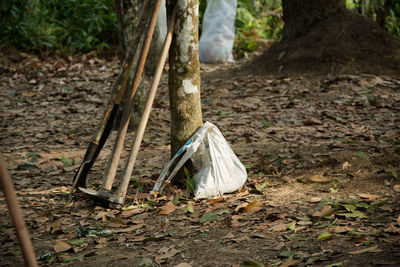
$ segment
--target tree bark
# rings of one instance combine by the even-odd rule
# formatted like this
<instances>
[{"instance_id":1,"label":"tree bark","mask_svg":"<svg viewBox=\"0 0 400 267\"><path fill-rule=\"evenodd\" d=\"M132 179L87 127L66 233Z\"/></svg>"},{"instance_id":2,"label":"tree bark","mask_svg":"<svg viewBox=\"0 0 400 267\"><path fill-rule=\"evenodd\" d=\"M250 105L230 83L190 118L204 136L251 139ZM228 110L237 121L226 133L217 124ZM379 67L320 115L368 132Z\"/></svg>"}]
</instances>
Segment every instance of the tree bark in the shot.
<instances>
[{"instance_id":1,"label":"tree bark","mask_svg":"<svg viewBox=\"0 0 400 267\"><path fill-rule=\"evenodd\" d=\"M128 51L130 43L134 40L135 37L136 27L142 5L136 0L115 0L115 5L119 32L120 44L119 58L124 65L126 61L129 53L133 51ZM141 83L135 96L134 101L134 106L129 126L130 131L134 130L138 124L146 101L147 89ZM126 100L128 97L129 90L127 90L124 96L117 114L114 129L118 129L122 116L124 108L126 105ZM129 72L130 77L128 81L127 88L132 88L134 74L136 67L134 64ZM139 52L135 55L138 56Z\"/></svg>"},{"instance_id":2,"label":"tree bark","mask_svg":"<svg viewBox=\"0 0 400 267\"><path fill-rule=\"evenodd\" d=\"M282 0L283 12L284 27L283 32L283 38L287 39L299 36L306 33L314 24L331 15L346 9L346 4L345 0Z\"/></svg>"},{"instance_id":3,"label":"tree bark","mask_svg":"<svg viewBox=\"0 0 400 267\"><path fill-rule=\"evenodd\" d=\"M200 94L200 66L198 56L198 0L169 0L167 6L167 10L169 17L172 13L175 3L178 5L176 27L169 54L169 89L171 120L171 155L173 156L180 148L195 132L203 124L202 117Z\"/></svg>"}]
</instances>

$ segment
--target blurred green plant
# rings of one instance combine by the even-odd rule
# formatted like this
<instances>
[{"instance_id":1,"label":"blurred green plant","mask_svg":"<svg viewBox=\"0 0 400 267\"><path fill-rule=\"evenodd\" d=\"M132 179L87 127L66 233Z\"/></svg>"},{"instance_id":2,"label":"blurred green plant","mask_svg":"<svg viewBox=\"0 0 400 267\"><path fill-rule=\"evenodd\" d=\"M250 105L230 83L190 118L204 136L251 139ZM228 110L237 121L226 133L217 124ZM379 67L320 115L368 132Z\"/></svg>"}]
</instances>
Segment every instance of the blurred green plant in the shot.
<instances>
[{"instance_id":1,"label":"blurred green plant","mask_svg":"<svg viewBox=\"0 0 400 267\"><path fill-rule=\"evenodd\" d=\"M0 41L5 44L10 45L23 50L37 52L44 52L49 49L58 51L69 54L76 53L85 53L94 50L100 52L109 47L117 42L117 37L116 16L113 10L114 0L2 0L0 3L0 33L1 31Z\"/></svg>"},{"instance_id":2,"label":"blurred green plant","mask_svg":"<svg viewBox=\"0 0 400 267\"><path fill-rule=\"evenodd\" d=\"M238 57L247 57L249 53L253 52L261 48L266 48L273 41L280 40L283 26L281 0L260 0L256 1L248 0L239 0L238 3L237 13L235 25L236 33L234 52Z\"/></svg>"},{"instance_id":3,"label":"blurred green plant","mask_svg":"<svg viewBox=\"0 0 400 267\"><path fill-rule=\"evenodd\" d=\"M389 13L390 15L385 18L385 29L391 34L397 38L400 39L400 1L398 1L390 8Z\"/></svg>"},{"instance_id":4,"label":"blurred green plant","mask_svg":"<svg viewBox=\"0 0 400 267\"><path fill-rule=\"evenodd\" d=\"M396 0L373 0L369 1L353 0L346 0L346 4L347 8L368 17L372 20L376 22L380 27L384 29L389 33L396 38L400 39L400 1Z\"/></svg>"},{"instance_id":5,"label":"blurred green plant","mask_svg":"<svg viewBox=\"0 0 400 267\"><path fill-rule=\"evenodd\" d=\"M238 5L236 14L235 29L236 34L234 48L234 54L236 58L248 57L250 53L267 46L273 41L279 40L281 37L280 33L283 27L282 13L281 0L238 0ZM200 32L202 27L202 20L207 4L207 0L199 0L199 16Z\"/></svg>"}]
</instances>

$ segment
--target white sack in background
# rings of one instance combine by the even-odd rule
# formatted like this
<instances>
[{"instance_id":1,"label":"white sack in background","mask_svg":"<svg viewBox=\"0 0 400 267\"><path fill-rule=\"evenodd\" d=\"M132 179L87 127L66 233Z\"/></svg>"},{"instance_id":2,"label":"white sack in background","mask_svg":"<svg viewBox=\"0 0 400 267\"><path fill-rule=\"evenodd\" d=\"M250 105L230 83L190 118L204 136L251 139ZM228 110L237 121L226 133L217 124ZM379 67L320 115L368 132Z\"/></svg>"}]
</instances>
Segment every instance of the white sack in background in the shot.
<instances>
[{"instance_id":1,"label":"white sack in background","mask_svg":"<svg viewBox=\"0 0 400 267\"><path fill-rule=\"evenodd\" d=\"M199 58L200 62L216 63L217 62L233 62L232 50L235 37L235 30L234 25L236 16L237 0L207 0L207 6L203 17L202 28L202 32L199 43Z\"/></svg>"}]
</instances>

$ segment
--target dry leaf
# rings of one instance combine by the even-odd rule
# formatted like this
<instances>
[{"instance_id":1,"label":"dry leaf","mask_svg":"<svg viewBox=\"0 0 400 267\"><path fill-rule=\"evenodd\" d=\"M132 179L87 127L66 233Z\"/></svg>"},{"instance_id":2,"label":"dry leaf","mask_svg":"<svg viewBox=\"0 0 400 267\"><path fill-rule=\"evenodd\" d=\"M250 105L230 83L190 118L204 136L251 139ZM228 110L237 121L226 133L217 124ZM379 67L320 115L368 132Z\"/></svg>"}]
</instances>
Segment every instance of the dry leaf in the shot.
<instances>
[{"instance_id":1,"label":"dry leaf","mask_svg":"<svg viewBox=\"0 0 400 267\"><path fill-rule=\"evenodd\" d=\"M315 212L312 216L314 218L324 217L328 217L332 215L333 213L334 215L335 210L329 206L325 206L320 210Z\"/></svg>"},{"instance_id":2,"label":"dry leaf","mask_svg":"<svg viewBox=\"0 0 400 267\"><path fill-rule=\"evenodd\" d=\"M245 196L249 194L248 190L247 190L240 192L236 194L237 197L241 197Z\"/></svg>"},{"instance_id":3,"label":"dry leaf","mask_svg":"<svg viewBox=\"0 0 400 267\"><path fill-rule=\"evenodd\" d=\"M254 201L248 204L243 210L243 212L249 214L253 214L261 210L262 208L262 203L260 201L256 200L257 201Z\"/></svg>"},{"instance_id":4,"label":"dry leaf","mask_svg":"<svg viewBox=\"0 0 400 267\"><path fill-rule=\"evenodd\" d=\"M238 211L243 209L249 204L245 202L243 203L242 203L235 208L235 212L239 212Z\"/></svg>"},{"instance_id":5,"label":"dry leaf","mask_svg":"<svg viewBox=\"0 0 400 267\"><path fill-rule=\"evenodd\" d=\"M341 226L336 226L333 230L334 233L347 233L347 232L352 230L352 228L351 227Z\"/></svg>"},{"instance_id":6,"label":"dry leaf","mask_svg":"<svg viewBox=\"0 0 400 267\"><path fill-rule=\"evenodd\" d=\"M362 197L363 201L369 202L372 202L379 198L379 195L370 194L366 193L362 193L358 194L361 199Z\"/></svg>"},{"instance_id":7,"label":"dry leaf","mask_svg":"<svg viewBox=\"0 0 400 267\"><path fill-rule=\"evenodd\" d=\"M276 251L280 251L285 245L285 243L284 242L280 242L273 247L271 248Z\"/></svg>"},{"instance_id":8,"label":"dry leaf","mask_svg":"<svg viewBox=\"0 0 400 267\"><path fill-rule=\"evenodd\" d=\"M367 239L367 238L355 236L355 237L350 238L349 242L350 241L354 243L362 243L370 241Z\"/></svg>"},{"instance_id":9,"label":"dry leaf","mask_svg":"<svg viewBox=\"0 0 400 267\"><path fill-rule=\"evenodd\" d=\"M135 224L137 225L133 225L129 227L122 229L114 230L111 232L116 233L120 233L131 232L141 228L145 226L145 224Z\"/></svg>"},{"instance_id":10,"label":"dry leaf","mask_svg":"<svg viewBox=\"0 0 400 267\"><path fill-rule=\"evenodd\" d=\"M270 230L274 232L283 231L287 229L287 224L281 223L282 224L278 224L271 227L270 227L269 231Z\"/></svg>"},{"instance_id":11,"label":"dry leaf","mask_svg":"<svg viewBox=\"0 0 400 267\"><path fill-rule=\"evenodd\" d=\"M342 169L344 171L348 171L351 165L348 163L348 162L347 160L344 164L343 162Z\"/></svg>"},{"instance_id":12,"label":"dry leaf","mask_svg":"<svg viewBox=\"0 0 400 267\"><path fill-rule=\"evenodd\" d=\"M330 179L321 175L322 174L315 174L317 175L313 175L309 177L306 181L317 183L325 183L330 182Z\"/></svg>"},{"instance_id":13,"label":"dry leaf","mask_svg":"<svg viewBox=\"0 0 400 267\"><path fill-rule=\"evenodd\" d=\"M102 238L96 240L96 243L101 244L103 244L107 242L107 238L106 237L102 237Z\"/></svg>"},{"instance_id":14,"label":"dry leaf","mask_svg":"<svg viewBox=\"0 0 400 267\"><path fill-rule=\"evenodd\" d=\"M313 197L308 201L312 203L317 203L321 201L323 199L320 197Z\"/></svg>"},{"instance_id":15,"label":"dry leaf","mask_svg":"<svg viewBox=\"0 0 400 267\"><path fill-rule=\"evenodd\" d=\"M122 220L118 218L111 218L109 222L108 226L117 228L118 227L122 227L126 225L126 224L127 223Z\"/></svg>"},{"instance_id":16,"label":"dry leaf","mask_svg":"<svg viewBox=\"0 0 400 267\"><path fill-rule=\"evenodd\" d=\"M53 247L54 251L58 253L58 252L62 252L67 251L72 248L72 246L66 242L62 241L56 241L56 243Z\"/></svg>"},{"instance_id":17,"label":"dry leaf","mask_svg":"<svg viewBox=\"0 0 400 267\"><path fill-rule=\"evenodd\" d=\"M225 199L224 199L220 197L220 198L213 199L208 202L207 204L209 205L218 204L216 203L226 202Z\"/></svg>"},{"instance_id":18,"label":"dry leaf","mask_svg":"<svg viewBox=\"0 0 400 267\"><path fill-rule=\"evenodd\" d=\"M292 259L290 260L289 260L280 265L280 267L287 267L295 265L299 263L301 261Z\"/></svg>"},{"instance_id":19,"label":"dry leaf","mask_svg":"<svg viewBox=\"0 0 400 267\"><path fill-rule=\"evenodd\" d=\"M106 212L102 211L98 213L94 218L95 220L99 220L100 219L105 220L104 217L114 218L115 217L114 213L110 212L112 211L108 211Z\"/></svg>"},{"instance_id":20,"label":"dry leaf","mask_svg":"<svg viewBox=\"0 0 400 267\"><path fill-rule=\"evenodd\" d=\"M132 209L123 211L121 215L122 218L125 218L130 217L137 214L143 213L146 210L143 208L135 208L137 209Z\"/></svg>"},{"instance_id":21,"label":"dry leaf","mask_svg":"<svg viewBox=\"0 0 400 267\"><path fill-rule=\"evenodd\" d=\"M400 227L400 215L397 219L397 223Z\"/></svg>"},{"instance_id":22,"label":"dry leaf","mask_svg":"<svg viewBox=\"0 0 400 267\"><path fill-rule=\"evenodd\" d=\"M393 190L397 192L400 192L400 184L397 184L393 186Z\"/></svg>"},{"instance_id":23,"label":"dry leaf","mask_svg":"<svg viewBox=\"0 0 400 267\"><path fill-rule=\"evenodd\" d=\"M377 245L375 246L374 246L367 248L362 249L348 252L348 254L355 255L357 254L361 254L367 252L379 252L383 251L379 249Z\"/></svg>"},{"instance_id":24,"label":"dry leaf","mask_svg":"<svg viewBox=\"0 0 400 267\"><path fill-rule=\"evenodd\" d=\"M233 232L229 232L228 234L223 237L224 238L229 239L233 239L235 236L231 233Z\"/></svg>"},{"instance_id":25,"label":"dry leaf","mask_svg":"<svg viewBox=\"0 0 400 267\"><path fill-rule=\"evenodd\" d=\"M171 202L173 201L169 201L166 205L161 208L159 214L162 215L166 215L171 213L176 210L177 207Z\"/></svg>"}]
</instances>

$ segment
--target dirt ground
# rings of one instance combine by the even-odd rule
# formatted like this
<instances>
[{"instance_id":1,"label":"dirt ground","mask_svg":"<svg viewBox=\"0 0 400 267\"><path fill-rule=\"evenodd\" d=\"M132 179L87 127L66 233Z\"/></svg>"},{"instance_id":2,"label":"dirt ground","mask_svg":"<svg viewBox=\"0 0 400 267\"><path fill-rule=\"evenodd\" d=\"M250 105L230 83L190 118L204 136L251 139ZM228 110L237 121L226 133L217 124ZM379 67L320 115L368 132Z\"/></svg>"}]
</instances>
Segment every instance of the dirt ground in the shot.
<instances>
[{"instance_id":1,"label":"dirt ground","mask_svg":"<svg viewBox=\"0 0 400 267\"><path fill-rule=\"evenodd\" d=\"M240 191L212 200L192 200L183 189L169 188L165 195L155 196L148 194L163 167L168 163L170 155L169 116L167 77L163 77L153 108L129 188L126 202L122 210L101 207L81 194L70 195L72 180L98 124L108 98L109 90L118 73L118 62L95 58L90 54L78 59L40 58L15 52L2 52L0 59L1 72L0 81L0 131L1 151L8 164L40 264L46 266L315 266L400 266L400 126L400 78L398 65L393 65L399 52L394 41L392 62L388 53L382 61L369 60L377 68L335 68L312 57L302 63L289 51L282 54L282 46L274 48L251 62L238 62L232 65L201 65L203 118L217 126L247 169L248 180ZM23 266L23 261L3 196L0 198L0 266ZM115 131L110 137L89 176L90 188L99 188L115 136ZM134 138L133 131L128 136L121 162L122 171ZM267 58L282 55L279 60ZM358 65L367 66L368 60Z\"/></svg>"}]
</instances>

